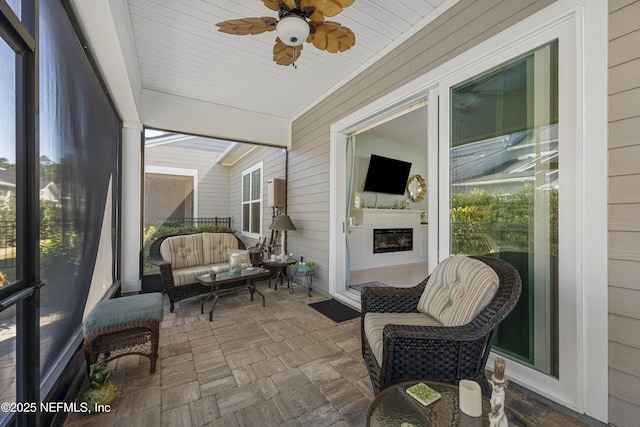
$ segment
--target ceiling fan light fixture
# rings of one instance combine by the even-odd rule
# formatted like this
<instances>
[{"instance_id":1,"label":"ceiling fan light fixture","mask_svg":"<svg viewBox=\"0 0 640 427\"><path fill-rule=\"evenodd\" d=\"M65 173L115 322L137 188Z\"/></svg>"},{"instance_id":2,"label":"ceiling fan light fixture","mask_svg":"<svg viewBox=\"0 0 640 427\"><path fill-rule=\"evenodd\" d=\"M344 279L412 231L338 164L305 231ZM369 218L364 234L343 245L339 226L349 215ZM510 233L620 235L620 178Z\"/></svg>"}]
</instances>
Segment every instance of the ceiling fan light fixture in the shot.
<instances>
[{"instance_id":1,"label":"ceiling fan light fixture","mask_svg":"<svg viewBox=\"0 0 640 427\"><path fill-rule=\"evenodd\" d=\"M276 31L281 41L288 46L298 46L305 42L310 32L310 27L306 20L302 17L295 15L287 15L280 19L276 26Z\"/></svg>"}]
</instances>

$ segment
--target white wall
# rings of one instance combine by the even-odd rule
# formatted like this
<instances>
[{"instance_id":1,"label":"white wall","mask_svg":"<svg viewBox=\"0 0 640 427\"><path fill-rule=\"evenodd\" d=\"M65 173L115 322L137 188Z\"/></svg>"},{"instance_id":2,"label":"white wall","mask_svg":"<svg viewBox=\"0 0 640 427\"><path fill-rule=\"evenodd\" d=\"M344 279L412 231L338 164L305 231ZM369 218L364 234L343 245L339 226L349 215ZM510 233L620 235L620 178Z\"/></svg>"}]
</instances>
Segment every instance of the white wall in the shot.
<instances>
[{"instance_id":1,"label":"white wall","mask_svg":"<svg viewBox=\"0 0 640 427\"><path fill-rule=\"evenodd\" d=\"M291 144L291 123L289 119L193 100L146 90L140 95L141 111L141 121L148 127L168 130L179 133L193 134L240 141L262 143L287 147Z\"/></svg>"},{"instance_id":2,"label":"white wall","mask_svg":"<svg viewBox=\"0 0 640 427\"><path fill-rule=\"evenodd\" d=\"M360 193L364 200L367 207L374 207L376 200L376 193L366 192L362 192L367 173L370 156L374 154L411 163L411 168L410 175L419 174L426 179L427 175L427 158L426 145L423 147L368 135L366 132L357 136L356 139L354 182L354 188ZM377 206L392 206L396 200L409 200L409 208L417 210L427 210L427 202L426 198L419 202L411 202L406 192L404 196L377 193Z\"/></svg>"}]
</instances>

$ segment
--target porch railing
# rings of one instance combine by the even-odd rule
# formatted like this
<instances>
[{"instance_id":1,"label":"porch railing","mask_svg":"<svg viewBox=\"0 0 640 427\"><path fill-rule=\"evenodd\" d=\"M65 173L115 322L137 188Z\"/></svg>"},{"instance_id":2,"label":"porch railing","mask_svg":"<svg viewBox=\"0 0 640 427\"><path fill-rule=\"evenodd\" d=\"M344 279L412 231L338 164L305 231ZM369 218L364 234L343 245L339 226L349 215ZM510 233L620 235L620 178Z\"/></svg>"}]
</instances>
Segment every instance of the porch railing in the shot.
<instances>
[{"instance_id":1,"label":"porch railing","mask_svg":"<svg viewBox=\"0 0 640 427\"><path fill-rule=\"evenodd\" d=\"M232 227L232 217L214 217L202 218L184 217L182 218L145 218L145 227L152 225L179 226L191 227L212 226L223 226Z\"/></svg>"}]
</instances>

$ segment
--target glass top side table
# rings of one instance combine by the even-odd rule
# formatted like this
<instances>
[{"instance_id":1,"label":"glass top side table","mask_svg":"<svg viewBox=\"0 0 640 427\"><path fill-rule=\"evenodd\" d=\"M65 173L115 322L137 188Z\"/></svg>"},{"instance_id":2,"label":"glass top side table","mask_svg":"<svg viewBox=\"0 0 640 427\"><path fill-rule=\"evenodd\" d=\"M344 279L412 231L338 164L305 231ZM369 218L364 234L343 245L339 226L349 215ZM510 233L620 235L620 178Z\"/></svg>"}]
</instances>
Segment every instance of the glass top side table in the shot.
<instances>
[{"instance_id":1,"label":"glass top side table","mask_svg":"<svg viewBox=\"0 0 640 427\"><path fill-rule=\"evenodd\" d=\"M410 381L393 385L382 391L370 404L367 415L367 427L400 426L406 423L416 426L441 426L445 427L456 426L489 426L488 414L491 409L489 399L483 395L483 413L481 417L470 417L459 410L459 393L458 386L435 382L422 381L437 391L442 395L441 399L425 407L405 392L407 388L421 381ZM510 426L523 426L527 425L521 415L506 407L505 411Z\"/></svg>"},{"instance_id":2,"label":"glass top side table","mask_svg":"<svg viewBox=\"0 0 640 427\"><path fill-rule=\"evenodd\" d=\"M312 278L314 274L313 268L305 270L295 269L289 267L290 271L287 272L290 277L293 284L297 284L302 287L305 286L307 287L309 297L311 297L312 285ZM293 286L290 292L293 293Z\"/></svg>"}]
</instances>

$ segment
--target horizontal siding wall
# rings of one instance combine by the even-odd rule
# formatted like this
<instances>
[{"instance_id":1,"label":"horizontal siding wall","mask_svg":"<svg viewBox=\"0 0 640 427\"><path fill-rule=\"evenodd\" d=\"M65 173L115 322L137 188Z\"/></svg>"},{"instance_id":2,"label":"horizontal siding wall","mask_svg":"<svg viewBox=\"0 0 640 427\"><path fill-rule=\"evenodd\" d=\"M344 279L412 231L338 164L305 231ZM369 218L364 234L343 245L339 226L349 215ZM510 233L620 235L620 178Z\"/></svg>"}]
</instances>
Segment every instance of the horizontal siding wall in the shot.
<instances>
[{"instance_id":1,"label":"horizontal siding wall","mask_svg":"<svg viewBox=\"0 0 640 427\"><path fill-rule=\"evenodd\" d=\"M215 164L217 155L206 151L188 150L172 147L168 144L154 147L150 147L145 150L145 165L190 169L198 171L198 217L226 217L233 216L230 203L229 191L230 185L230 168ZM235 217L236 222L240 217Z\"/></svg>"},{"instance_id":2,"label":"horizontal siding wall","mask_svg":"<svg viewBox=\"0 0 640 427\"><path fill-rule=\"evenodd\" d=\"M297 232L289 234L289 249L296 253L304 253L316 262L314 288L329 292L329 238L330 148L329 132L331 124L442 64L481 42L486 40L552 3L554 0L525 1L499 0L486 0L480 1L462 0L454 6L387 55L295 121L292 128L292 147L289 165L288 212L298 228Z\"/></svg>"},{"instance_id":3,"label":"horizontal siding wall","mask_svg":"<svg viewBox=\"0 0 640 427\"><path fill-rule=\"evenodd\" d=\"M286 150L282 148L278 148L261 146L256 146L256 149L234 164L231 171L231 189L230 196L231 210L237 221L235 228L239 231L241 228L241 206L242 184L242 172L262 161L263 165L262 190L263 210L262 235L266 237L269 244L270 232L269 227L272 222L272 208L267 205L267 182L271 179L285 179L286 173ZM238 234L248 247L253 245L256 240L241 236L239 232Z\"/></svg>"},{"instance_id":4,"label":"horizontal siding wall","mask_svg":"<svg viewBox=\"0 0 640 427\"><path fill-rule=\"evenodd\" d=\"M609 184L609 241L608 246L609 270L609 421L614 426L637 426L640 418L640 300L640 205L640 0L609 0L609 136L608 140Z\"/></svg>"}]
</instances>

